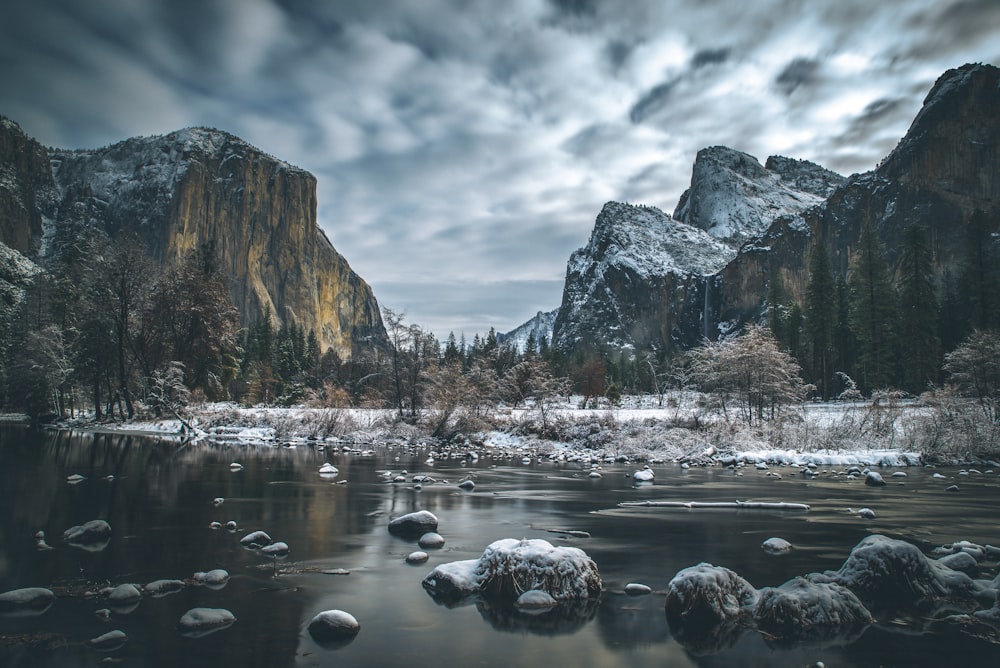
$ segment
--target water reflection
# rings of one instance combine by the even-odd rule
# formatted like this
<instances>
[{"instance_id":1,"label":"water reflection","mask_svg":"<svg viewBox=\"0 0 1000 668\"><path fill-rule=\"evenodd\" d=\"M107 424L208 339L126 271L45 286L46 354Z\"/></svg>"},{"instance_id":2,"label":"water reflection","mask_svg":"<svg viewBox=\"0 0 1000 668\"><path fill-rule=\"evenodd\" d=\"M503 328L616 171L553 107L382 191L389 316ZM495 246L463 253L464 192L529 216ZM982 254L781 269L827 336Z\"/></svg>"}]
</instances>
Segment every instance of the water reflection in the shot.
<instances>
[{"instance_id":1,"label":"water reflection","mask_svg":"<svg viewBox=\"0 0 1000 668\"><path fill-rule=\"evenodd\" d=\"M778 585L800 574L837 569L861 538L875 531L915 541L923 550L960 540L998 545L995 510L1000 503L1000 483L996 476L958 477L957 470L941 470L948 480L932 479L932 471L912 470L904 483L875 488L829 476L807 481L791 473L782 480L718 469L681 470L671 465L656 466L655 484L635 489L629 476L634 467L605 467L603 479L588 479L586 467L487 456L475 462L439 458L431 468L427 451L380 447L376 456L362 456L308 447L183 445L176 442L108 434L43 433L0 427L0 592L34 585L59 590L56 602L39 616L0 619L0 666L93 666L105 657L134 666L314 666L355 665L410 666L416 660L489 666L544 665L556 656L569 665L801 666L820 660L834 666L923 665L955 658L992 666L1000 663L997 647L946 633L905 636L890 624L870 628L859 638L836 638L832 644L772 648L758 632L698 636L668 629L661 593L677 570L705 561L727 566L759 588ZM583 548L597 564L606 587L600 599L534 616L474 599L454 608L438 605L419 584L437 564L478 557L495 539L524 537ZM389 519L425 508L438 516L446 543L420 567L405 562L417 543L388 535ZM801 514L617 507L620 501L661 500L754 500L810 503L812 512ZM305 629L318 611L346 609L363 627L353 642L328 652ZM103 596L83 596L109 586L179 579L185 587L166 597L145 596L130 612L113 608ZM186 611L200 607L230 609L238 621L200 639L181 636L177 626ZM62 540L64 530L97 519L107 521L113 534L99 551L73 549ZM238 539L256 529L290 545L289 557L280 563L241 546ZM126 633L129 641L113 652L98 653L88 642L116 628ZM222 589L193 585L193 573L222 568L232 576ZM760 543L773 535L790 541L795 549L780 558L764 553ZM632 598L620 593L628 582L648 583L654 594ZM406 469L406 483L388 483L381 473ZM861 519L846 508L873 507L877 519ZM412 476L428 474L440 482L416 487ZM318 472L327 461L339 470L332 481ZM474 474L475 491L459 490L458 481ZM37 531L44 531L50 550L35 549ZM236 522L236 530L210 529L211 522ZM961 494L943 491L959 479ZM74 486L65 480L74 473L85 478Z\"/></svg>"}]
</instances>

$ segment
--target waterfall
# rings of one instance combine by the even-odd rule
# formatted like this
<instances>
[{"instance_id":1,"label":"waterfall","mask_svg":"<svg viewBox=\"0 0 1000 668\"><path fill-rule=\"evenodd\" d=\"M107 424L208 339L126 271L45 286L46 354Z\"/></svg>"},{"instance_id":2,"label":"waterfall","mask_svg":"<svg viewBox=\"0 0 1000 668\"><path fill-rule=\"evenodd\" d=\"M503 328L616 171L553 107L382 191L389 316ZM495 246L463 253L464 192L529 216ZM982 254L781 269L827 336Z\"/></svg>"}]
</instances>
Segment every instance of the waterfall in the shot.
<instances>
[{"instance_id":1,"label":"waterfall","mask_svg":"<svg viewBox=\"0 0 1000 668\"><path fill-rule=\"evenodd\" d=\"M703 337L707 340L709 339L710 321L710 290L711 286L709 277L705 277L704 295L703 318Z\"/></svg>"}]
</instances>

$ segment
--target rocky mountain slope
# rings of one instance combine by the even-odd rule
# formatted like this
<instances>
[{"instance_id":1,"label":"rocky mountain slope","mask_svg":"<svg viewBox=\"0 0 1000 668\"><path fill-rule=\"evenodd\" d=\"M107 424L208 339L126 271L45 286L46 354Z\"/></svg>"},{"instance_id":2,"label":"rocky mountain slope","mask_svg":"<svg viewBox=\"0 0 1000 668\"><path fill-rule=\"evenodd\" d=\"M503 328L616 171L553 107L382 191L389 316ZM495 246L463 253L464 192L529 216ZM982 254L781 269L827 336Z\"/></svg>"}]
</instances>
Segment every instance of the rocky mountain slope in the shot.
<instances>
[{"instance_id":1,"label":"rocky mountain slope","mask_svg":"<svg viewBox=\"0 0 1000 668\"><path fill-rule=\"evenodd\" d=\"M224 271L231 276L231 295L245 324L255 321L268 308L279 322L288 320L316 333L324 349L332 348L345 358L386 338L378 306L370 288L351 268L318 227L316 215L316 184L314 176L264 153L236 137L217 130L190 128L162 136L133 138L99 150L73 151L46 149L26 136L16 124L5 120L0 130L0 210L13 212L0 230L0 241L44 263L45 245L81 224L99 227L111 238L132 234L146 243L152 256L163 264L205 243L213 242Z\"/></svg>"},{"instance_id":2,"label":"rocky mountain slope","mask_svg":"<svg viewBox=\"0 0 1000 668\"><path fill-rule=\"evenodd\" d=\"M739 330L745 323L761 319L769 279L779 276L792 299L804 300L809 252L818 240L827 245L837 272L847 273L864 220L874 222L891 264L898 262L903 230L915 220L928 225L938 275L956 269L969 218L978 210L1000 222L1000 122L1000 69L987 65L967 65L941 75L905 136L877 169L845 179L812 163L780 157L769 158L763 167L754 157L720 146L700 151L693 167L691 187L682 196L672 218L654 209L609 203L599 215L588 246L574 253L569 260L560 314L555 323L554 342L565 351L686 348Z\"/></svg>"},{"instance_id":3,"label":"rocky mountain slope","mask_svg":"<svg viewBox=\"0 0 1000 668\"><path fill-rule=\"evenodd\" d=\"M538 311L535 316L523 324L511 331L497 335L498 343L510 343L520 352L524 351L529 338L533 336L536 343L536 349L544 337L551 345L554 323L558 315L559 308L546 312Z\"/></svg>"}]
</instances>

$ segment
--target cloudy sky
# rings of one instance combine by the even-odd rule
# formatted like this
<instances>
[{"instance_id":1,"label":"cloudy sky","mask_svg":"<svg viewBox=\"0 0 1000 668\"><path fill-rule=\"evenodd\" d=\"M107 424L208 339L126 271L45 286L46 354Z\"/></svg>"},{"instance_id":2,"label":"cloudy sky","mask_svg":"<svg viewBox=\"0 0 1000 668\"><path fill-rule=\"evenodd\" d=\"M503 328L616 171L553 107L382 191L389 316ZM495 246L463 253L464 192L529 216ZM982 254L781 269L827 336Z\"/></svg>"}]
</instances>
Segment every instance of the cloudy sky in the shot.
<instances>
[{"instance_id":1,"label":"cloudy sky","mask_svg":"<svg viewBox=\"0 0 1000 668\"><path fill-rule=\"evenodd\" d=\"M969 62L1000 63L1000 3L995 0L504 0L34 0L0 3L0 111L46 145L68 148L95 148L135 135L160 134L191 125L221 128L318 176L320 225L356 271L372 285L380 302L444 337L449 332L507 331L539 311L558 307L568 255L586 242L596 215L608 199L650 204L671 213L688 181L697 149L721 143L764 159L772 153L808 159L845 174L871 169L901 138L934 80L947 69Z\"/></svg>"}]
</instances>

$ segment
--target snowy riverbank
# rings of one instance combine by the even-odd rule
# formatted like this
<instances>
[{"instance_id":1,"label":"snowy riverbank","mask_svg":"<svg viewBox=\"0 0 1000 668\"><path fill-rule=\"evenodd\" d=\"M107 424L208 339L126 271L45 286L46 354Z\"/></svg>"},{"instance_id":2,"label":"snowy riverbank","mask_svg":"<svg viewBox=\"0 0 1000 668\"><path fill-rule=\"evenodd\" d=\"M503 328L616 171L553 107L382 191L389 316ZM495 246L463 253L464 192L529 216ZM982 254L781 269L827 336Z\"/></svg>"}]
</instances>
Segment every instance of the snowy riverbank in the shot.
<instances>
[{"instance_id":1,"label":"snowy riverbank","mask_svg":"<svg viewBox=\"0 0 1000 668\"><path fill-rule=\"evenodd\" d=\"M137 420L125 423L94 423L85 417L58 423L57 428L150 435L182 440L227 443L260 443L290 446L316 444L355 449L373 448L381 444L403 445L448 454L480 450L503 454L566 460L712 463L716 462L808 466L912 466L930 462L995 464L996 453L969 446L970 433L944 433L934 408L918 402L836 402L807 404L780 421L752 426L728 420L709 410L695 393L666 396L625 397L621 405L582 409L579 396L544 408L495 409L464 420L465 428L445 440L431 438L428 427L437 417L431 410L411 419L400 419L396 411L370 408L244 407L227 402L191 405L184 416L194 432L177 419Z\"/></svg>"}]
</instances>

